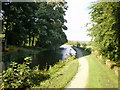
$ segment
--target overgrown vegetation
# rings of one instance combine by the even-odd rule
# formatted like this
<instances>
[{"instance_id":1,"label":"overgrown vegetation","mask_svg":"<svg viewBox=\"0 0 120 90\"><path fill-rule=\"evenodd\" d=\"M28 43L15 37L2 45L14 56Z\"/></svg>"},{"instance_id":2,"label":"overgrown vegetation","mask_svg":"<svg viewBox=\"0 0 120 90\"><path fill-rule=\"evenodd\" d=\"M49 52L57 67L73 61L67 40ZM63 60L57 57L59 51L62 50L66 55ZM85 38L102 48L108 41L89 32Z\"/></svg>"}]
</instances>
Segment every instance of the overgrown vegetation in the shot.
<instances>
[{"instance_id":1,"label":"overgrown vegetation","mask_svg":"<svg viewBox=\"0 0 120 90\"><path fill-rule=\"evenodd\" d=\"M114 61L118 63L119 66L120 64L120 31L119 33L120 27L120 2L101 2L97 3L93 3L90 8L91 10L90 12L92 24L92 28L88 29L89 33L90 31L89 36L91 36L93 39L93 44L92 42L93 48L93 50L97 51L100 54L98 55L102 55L109 59Z\"/></svg>"},{"instance_id":2,"label":"overgrown vegetation","mask_svg":"<svg viewBox=\"0 0 120 90\"><path fill-rule=\"evenodd\" d=\"M49 73L51 77L44 81L39 84L42 86L38 87L34 87L37 88L65 88L65 87L71 80L73 78L77 72L78 66L78 60L73 57L68 57L66 61L61 61L56 64L47 71L47 73Z\"/></svg>"},{"instance_id":3,"label":"overgrown vegetation","mask_svg":"<svg viewBox=\"0 0 120 90\"><path fill-rule=\"evenodd\" d=\"M64 88L76 73L77 71L78 65L78 61L74 58L76 57L68 57L66 61L60 61L53 66L50 67L49 70L47 70L45 69L40 71L38 66L37 66L32 69L30 69L31 58L29 57L27 57L23 60L25 60L23 64L19 64L14 62L12 64L11 62L11 67L9 68L5 71L3 71L2 76L2 82L1 89L4 88L14 89L17 88L17 89L20 88L24 90L24 89L29 88L27 89L34 87L33 89L36 88Z\"/></svg>"},{"instance_id":4,"label":"overgrown vegetation","mask_svg":"<svg viewBox=\"0 0 120 90\"><path fill-rule=\"evenodd\" d=\"M40 69L39 71L38 67L33 68L35 69L30 69L30 66L29 66L31 62L32 59L29 57L27 57L23 60L25 60L23 64L19 64L14 62L11 63L11 67L9 68L5 71L3 71L2 80L2 88L6 88L7 90L7 88L11 89L20 88L24 89L33 87L34 86L40 82L42 80L50 76L44 72L45 73L40 72Z\"/></svg>"}]
</instances>

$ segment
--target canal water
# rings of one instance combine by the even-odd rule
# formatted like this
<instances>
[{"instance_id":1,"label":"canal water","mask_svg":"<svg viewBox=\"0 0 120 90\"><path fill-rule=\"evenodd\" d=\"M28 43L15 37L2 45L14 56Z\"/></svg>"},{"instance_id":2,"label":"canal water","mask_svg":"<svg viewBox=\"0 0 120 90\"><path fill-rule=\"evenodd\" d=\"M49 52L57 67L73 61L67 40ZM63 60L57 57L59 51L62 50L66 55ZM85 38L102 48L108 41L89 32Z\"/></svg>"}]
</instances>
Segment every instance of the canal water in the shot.
<instances>
[{"instance_id":1,"label":"canal water","mask_svg":"<svg viewBox=\"0 0 120 90\"><path fill-rule=\"evenodd\" d=\"M76 54L76 52L71 46L67 45L63 45L59 48L60 49L56 51L50 50L38 53L39 54L31 56L33 57L33 58L31 66L33 67L37 65L39 65L40 70L41 69L45 68L48 69L49 67L49 65L53 65L60 60L66 60L66 57L69 56L75 56Z\"/></svg>"},{"instance_id":2,"label":"canal water","mask_svg":"<svg viewBox=\"0 0 120 90\"><path fill-rule=\"evenodd\" d=\"M54 51L56 50L47 50L34 55L32 55L32 62L30 67L33 68L34 66L38 66L39 64L39 69L45 69L43 68L49 69L49 65L53 65L60 60L65 60L67 56L75 56L76 55L76 51L70 46L68 46L64 45L60 47L59 50ZM9 67L9 62L2 63L4 64L4 69L6 69L6 67ZM20 58L19 60L21 60Z\"/></svg>"},{"instance_id":3,"label":"canal water","mask_svg":"<svg viewBox=\"0 0 120 90\"><path fill-rule=\"evenodd\" d=\"M60 55L58 51L48 50L47 51L41 52L37 54L32 56L32 60L31 67L38 66L39 64L39 68L42 69L46 68L47 70L49 67L49 65L53 65L60 60L62 56Z\"/></svg>"}]
</instances>

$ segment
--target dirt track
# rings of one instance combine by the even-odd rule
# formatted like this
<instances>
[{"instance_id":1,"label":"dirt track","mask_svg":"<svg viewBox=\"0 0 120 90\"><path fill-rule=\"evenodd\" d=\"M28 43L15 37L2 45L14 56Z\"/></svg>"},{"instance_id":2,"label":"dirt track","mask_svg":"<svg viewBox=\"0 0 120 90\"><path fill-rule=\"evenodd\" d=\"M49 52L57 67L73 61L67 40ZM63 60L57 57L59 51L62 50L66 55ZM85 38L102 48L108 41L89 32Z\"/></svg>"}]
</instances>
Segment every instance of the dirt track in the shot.
<instances>
[{"instance_id":1,"label":"dirt track","mask_svg":"<svg viewBox=\"0 0 120 90\"><path fill-rule=\"evenodd\" d=\"M84 58L80 50L77 50L80 56L80 57L78 61L79 61L79 65L77 74L75 76L67 86L66 88L86 88L88 77L88 69L89 71L88 66L88 62L85 58L85 56Z\"/></svg>"}]
</instances>

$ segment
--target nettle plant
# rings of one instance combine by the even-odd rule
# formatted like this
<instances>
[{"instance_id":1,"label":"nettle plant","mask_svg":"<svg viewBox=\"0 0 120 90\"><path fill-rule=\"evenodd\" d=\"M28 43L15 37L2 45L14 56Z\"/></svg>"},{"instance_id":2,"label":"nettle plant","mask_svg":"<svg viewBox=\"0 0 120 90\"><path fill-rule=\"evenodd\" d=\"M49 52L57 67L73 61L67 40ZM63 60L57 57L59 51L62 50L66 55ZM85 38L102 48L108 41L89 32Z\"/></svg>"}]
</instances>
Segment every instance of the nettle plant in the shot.
<instances>
[{"instance_id":1,"label":"nettle plant","mask_svg":"<svg viewBox=\"0 0 120 90\"><path fill-rule=\"evenodd\" d=\"M32 81L31 82L31 77L30 76L31 70L29 66L29 64L30 64L32 59L30 58L32 57L26 57L24 60L26 61L22 64L18 64L14 62L11 63L11 67L9 68L5 71L3 71L2 80L2 88L28 88L33 86L34 85Z\"/></svg>"}]
</instances>

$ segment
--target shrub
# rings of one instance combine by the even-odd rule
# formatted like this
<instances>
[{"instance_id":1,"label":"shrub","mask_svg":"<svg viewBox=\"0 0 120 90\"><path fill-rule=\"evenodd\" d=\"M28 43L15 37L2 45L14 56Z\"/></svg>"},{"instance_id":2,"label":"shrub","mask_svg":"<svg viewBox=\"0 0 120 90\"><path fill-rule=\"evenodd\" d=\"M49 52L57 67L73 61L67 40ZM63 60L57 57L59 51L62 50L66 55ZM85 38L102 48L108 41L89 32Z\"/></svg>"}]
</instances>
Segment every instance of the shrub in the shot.
<instances>
[{"instance_id":1,"label":"shrub","mask_svg":"<svg viewBox=\"0 0 120 90\"><path fill-rule=\"evenodd\" d=\"M40 82L49 78L50 78L50 76L47 72L43 71L41 71L39 70L39 66L34 67L31 71L31 76L30 74L31 80L34 84L34 86L40 86Z\"/></svg>"},{"instance_id":2,"label":"shrub","mask_svg":"<svg viewBox=\"0 0 120 90\"><path fill-rule=\"evenodd\" d=\"M33 85L33 83L31 81L30 72L31 70L29 66L28 67L29 63L30 65L31 59L30 57L26 57L24 60L26 61L22 64L18 64L14 62L11 63L11 68L9 68L5 71L3 71L2 80L3 80L2 84L3 88L12 88L10 89L15 88L26 88L34 86Z\"/></svg>"},{"instance_id":3,"label":"shrub","mask_svg":"<svg viewBox=\"0 0 120 90\"><path fill-rule=\"evenodd\" d=\"M2 80L2 88L7 88L11 89L15 88L14 89L18 88L27 89L25 88L30 88L41 83L39 82L49 76L48 74L45 74L39 71L41 70L38 70L38 67L33 68L35 69L30 69L29 65L30 65L32 59L30 58L32 57L27 57L24 59L24 63L22 64L18 64L14 62L11 63L11 68L9 68L5 71L3 71Z\"/></svg>"}]
</instances>

